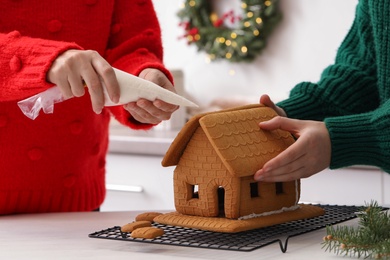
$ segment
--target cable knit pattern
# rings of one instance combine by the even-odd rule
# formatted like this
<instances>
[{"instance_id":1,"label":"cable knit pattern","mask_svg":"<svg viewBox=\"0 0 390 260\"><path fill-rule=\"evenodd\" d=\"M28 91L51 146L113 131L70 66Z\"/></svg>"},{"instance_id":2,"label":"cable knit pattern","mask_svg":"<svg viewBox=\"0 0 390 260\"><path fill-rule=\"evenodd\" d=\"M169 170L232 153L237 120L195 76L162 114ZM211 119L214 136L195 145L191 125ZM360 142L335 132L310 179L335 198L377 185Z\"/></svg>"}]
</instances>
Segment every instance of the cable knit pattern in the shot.
<instances>
[{"instance_id":1,"label":"cable knit pattern","mask_svg":"<svg viewBox=\"0 0 390 260\"><path fill-rule=\"evenodd\" d=\"M136 75L147 67L159 68L172 80L171 76L162 63L163 54L160 29L151 0L119 0L67 1L54 0L46 1L22 1L0 0L0 15L1 19L0 28L0 214L66 211L88 211L98 208L104 200L105 192L105 160L108 144L108 126L111 113L122 123L135 129L148 129L153 125L137 123L121 106L104 109L100 115L96 115L92 110L90 99L88 93L80 98L74 98L55 105L54 114L40 114L36 120L31 120L22 114L16 102L53 86L46 81L46 73L57 56L68 49L92 49L97 51L115 67Z\"/></svg>"},{"instance_id":2,"label":"cable knit pattern","mask_svg":"<svg viewBox=\"0 0 390 260\"><path fill-rule=\"evenodd\" d=\"M351 28L341 45L338 51L335 63L324 70L319 82L315 84L306 82L297 85L290 93L290 98L277 104L285 110L289 117L294 118L314 120L324 120L330 134L332 146L331 169L355 165L371 165L380 167L387 172L390 172L390 84L389 76L390 70L390 9L386 0L360 0L357 6L355 19Z\"/></svg>"}]
</instances>

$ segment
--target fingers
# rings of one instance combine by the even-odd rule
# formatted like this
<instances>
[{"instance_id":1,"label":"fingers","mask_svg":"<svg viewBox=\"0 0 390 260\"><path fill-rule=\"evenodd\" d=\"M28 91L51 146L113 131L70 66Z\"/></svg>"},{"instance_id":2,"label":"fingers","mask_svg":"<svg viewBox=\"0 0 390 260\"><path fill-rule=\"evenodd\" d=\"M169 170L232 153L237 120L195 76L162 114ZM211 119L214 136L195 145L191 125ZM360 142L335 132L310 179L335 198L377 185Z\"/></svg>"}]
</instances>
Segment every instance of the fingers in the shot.
<instances>
[{"instance_id":1,"label":"fingers","mask_svg":"<svg viewBox=\"0 0 390 260\"><path fill-rule=\"evenodd\" d=\"M58 86L66 99L74 96L79 97L85 95L85 85L87 86L90 94L92 106L95 113L100 113L104 106L104 85L106 86L108 95L113 102L118 102L119 98L119 86L114 71L108 62L95 51L87 50L68 50L59 56L53 63L47 74L47 80L52 83Z\"/></svg>"},{"instance_id":2,"label":"fingers","mask_svg":"<svg viewBox=\"0 0 390 260\"><path fill-rule=\"evenodd\" d=\"M56 82L56 84L60 89L62 94L64 98L64 99L68 99L74 97L75 95L73 92L71 83L70 82L71 80L75 83L73 84L78 84L74 82L78 81L76 80L72 79L64 78L65 79L59 79L57 84ZM79 81L80 81L79 79L77 80Z\"/></svg>"},{"instance_id":3,"label":"fingers","mask_svg":"<svg viewBox=\"0 0 390 260\"><path fill-rule=\"evenodd\" d=\"M278 108L268 95L262 95L260 98L260 104L262 104L273 109L274 110L280 115L282 116L284 114L281 114L277 111L281 109L279 108Z\"/></svg>"},{"instance_id":4,"label":"fingers","mask_svg":"<svg viewBox=\"0 0 390 260\"><path fill-rule=\"evenodd\" d=\"M273 108L274 106L275 108L275 105L268 95L262 95L260 98L260 103L265 105L265 106Z\"/></svg>"},{"instance_id":5,"label":"fingers","mask_svg":"<svg viewBox=\"0 0 390 260\"><path fill-rule=\"evenodd\" d=\"M273 109L276 113L280 116L286 117L287 116L284 110L281 108L275 105L275 104L268 95L262 95L260 98L260 104L262 104Z\"/></svg>"},{"instance_id":6,"label":"fingers","mask_svg":"<svg viewBox=\"0 0 390 260\"><path fill-rule=\"evenodd\" d=\"M125 109L131 114L134 119L141 123L155 124L159 124L162 120L160 120L145 109L150 105L146 104L151 101L143 100L139 100L136 102L132 102L125 105L124 106Z\"/></svg>"},{"instance_id":7,"label":"fingers","mask_svg":"<svg viewBox=\"0 0 390 260\"><path fill-rule=\"evenodd\" d=\"M125 105L124 104L124 108L139 122L144 123L157 124L164 120L169 120L173 112L177 110L178 106L166 103L160 100L150 101L143 99L141 99L136 102L132 102Z\"/></svg>"},{"instance_id":8,"label":"fingers","mask_svg":"<svg viewBox=\"0 0 390 260\"><path fill-rule=\"evenodd\" d=\"M116 78L115 72L111 65L95 51L88 50L84 51L80 50L68 50L59 56L53 63L47 74L47 80L58 86L66 99L74 96L79 97L85 94L85 84L87 87L90 95L93 111L98 114L102 111L105 101L105 91L109 98L115 103L119 103L120 91L119 84ZM168 120L173 112L178 109L178 106L166 103L159 100L152 102L145 100L140 100L136 103L130 103L124 107L133 115L136 120L145 123L157 124L163 120ZM140 73L140 77L153 82L175 93L175 89L164 73L156 69L145 69Z\"/></svg>"},{"instance_id":9,"label":"fingers","mask_svg":"<svg viewBox=\"0 0 390 260\"><path fill-rule=\"evenodd\" d=\"M85 93L85 88L83 80L81 79L79 75L71 74L68 77L68 81L62 85L66 87L65 88L66 90L70 90L69 93L69 95L77 97L80 97L84 95ZM65 85L68 84L68 86Z\"/></svg>"},{"instance_id":10,"label":"fingers","mask_svg":"<svg viewBox=\"0 0 390 260\"><path fill-rule=\"evenodd\" d=\"M93 59L92 61L93 67L96 71L100 78L99 81L103 82L106 88L108 96L114 103L118 103L119 101L120 95L120 91L119 84L116 77L114 70L108 62L103 59Z\"/></svg>"},{"instance_id":11,"label":"fingers","mask_svg":"<svg viewBox=\"0 0 390 260\"><path fill-rule=\"evenodd\" d=\"M100 80L99 76L95 73L92 72L86 75L83 75L84 80L89 91L89 93L91 97L92 106L95 113L100 114L104 106L104 98L103 87Z\"/></svg>"},{"instance_id":12,"label":"fingers","mask_svg":"<svg viewBox=\"0 0 390 260\"><path fill-rule=\"evenodd\" d=\"M329 167L331 159L331 143L328 131L325 124L322 122L316 121L296 120L285 118L274 118L267 127L286 130L298 137L297 141L290 146L278 155L264 164L263 168L258 171L254 174L254 179L258 181L287 181L301 178L305 178L317 173Z\"/></svg>"},{"instance_id":13,"label":"fingers","mask_svg":"<svg viewBox=\"0 0 390 260\"><path fill-rule=\"evenodd\" d=\"M266 163L263 168L256 172L253 178L258 181L287 181L299 178L299 174L300 174L305 165L305 158L307 151L303 141L298 140L277 156ZM279 129L287 131L293 134L294 136L299 137L300 131L304 126L304 122L298 120L277 116L268 121L262 122L259 124L262 129L267 130L275 130Z\"/></svg>"},{"instance_id":14,"label":"fingers","mask_svg":"<svg viewBox=\"0 0 390 260\"><path fill-rule=\"evenodd\" d=\"M173 112L177 110L179 106L167 103L161 100L150 101L143 99L141 99L136 102L133 102L125 105L124 107L136 120L140 122L145 123L157 124L164 120L169 120ZM142 71L139 75L139 77L152 82L172 92L176 93L175 89L164 73L163 74L160 70L148 68Z\"/></svg>"},{"instance_id":15,"label":"fingers","mask_svg":"<svg viewBox=\"0 0 390 260\"><path fill-rule=\"evenodd\" d=\"M303 170L305 166L306 149L301 149L304 148L301 143L297 141L296 143L295 143L277 156L266 163L260 170L255 173L254 178L257 181L267 181L271 182L280 181L288 181L300 178Z\"/></svg>"},{"instance_id":16,"label":"fingers","mask_svg":"<svg viewBox=\"0 0 390 260\"><path fill-rule=\"evenodd\" d=\"M113 102L117 103L119 100L120 91L119 90L119 85L117 81L115 73L113 69L109 63L100 56L97 52L93 51L88 51L87 55L89 55L90 63L87 62L85 66L81 71L82 78L83 78L88 88L91 99L93 109L95 113L100 114L104 106L105 98L104 92L106 90L109 97Z\"/></svg>"},{"instance_id":17,"label":"fingers","mask_svg":"<svg viewBox=\"0 0 390 260\"><path fill-rule=\"evenodd\" d=\"M67 65L64 58L62 57L66 54L64 53L54 61L51 67L47 73L47 81L52 83L58 86L59 87L64 98L67 99L74 97L73 91L72 90L71 85L69 82L69 72L67 72L71 70L71 67ZM77 80L81 80L81 78L79 77L72 77L71 79L73 82Z\"/></svg>"},{"instance_id":18,"label":"fingers","mask_svg":"<svg viewBox=\"0 0 390 260\"><path fill-rule=\"evenodd\" d=\"M261 129L270 131L279 129L287 131L293 134L296 138L299 137L299 131L303 126L304 122L294 119L287 118L285 117L277 116L267 121L260 122L259 125Z\"/></svg>"},{"instance_id":19,"label":"fingers","mask_svg":"<svg viewBox=\"0 0 390 260\"><path fill-rule=\"evenodd\" d=\"M305 172L305 167L303 166L290 171L286 170L280 169L281 170L278 174L276 170L273 174L268 175L264 173L261 172L261 170L257 173L255 174L259 175L253 179L256 181L269 182L286 182L301 179Z\"/></svg>"}]
</instances>

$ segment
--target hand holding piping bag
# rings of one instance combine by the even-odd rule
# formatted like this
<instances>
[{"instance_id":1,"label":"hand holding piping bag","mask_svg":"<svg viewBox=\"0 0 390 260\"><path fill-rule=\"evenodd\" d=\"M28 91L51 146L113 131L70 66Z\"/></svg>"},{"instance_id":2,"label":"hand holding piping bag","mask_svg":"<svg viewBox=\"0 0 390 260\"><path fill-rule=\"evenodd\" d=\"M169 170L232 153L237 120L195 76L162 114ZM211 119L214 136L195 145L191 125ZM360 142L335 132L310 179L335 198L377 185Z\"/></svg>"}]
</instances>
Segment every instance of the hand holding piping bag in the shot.
<instances>
[{"instance_id":1,"label":"hand holding piping bag","mask_svg":"<svg viewBox=\"0 0 390 260\"><path fill-rule=\"evenodd\" d=\"M120 88L120 95L119 104L124 104L124 108L139 122L157 124L164 120L168 120L173 112L178 109L178 106L189 106L196 107L198 106L181 96L176 94L173 86L164 73L156 69L149 68L142 71L138 77L132 75L116 69L114 69ZM105 103L106 107L111 104Z\"/></svg>"},{"instance_id":2,"label":"hand holding piping bag","mask_svg":"<svg viewBox=\"0 0 390 260\"><path fill-rule=\"evenodd\" d=\"M174 88L166 76L160 71L156 69L144 69L138 77L111 67L100 55L92 51L87 51L69 50L62 55L54 62L52 67L48 73L48 80L57 86L17 103L24 114L29 118L34 119L38 116L41 109L46 113L53 113L53 107L55 103L61 102L72 97L79 97L85 95L85 86L88 87L91 98L93 109L96 113L100 113L103 106L124 105L125 108L138 122L155 124L170 118L171 114L180 106L198 106L188 100L176 94ZM75 70L75 66L80 68Z\"/></svg>"}]
</instances>

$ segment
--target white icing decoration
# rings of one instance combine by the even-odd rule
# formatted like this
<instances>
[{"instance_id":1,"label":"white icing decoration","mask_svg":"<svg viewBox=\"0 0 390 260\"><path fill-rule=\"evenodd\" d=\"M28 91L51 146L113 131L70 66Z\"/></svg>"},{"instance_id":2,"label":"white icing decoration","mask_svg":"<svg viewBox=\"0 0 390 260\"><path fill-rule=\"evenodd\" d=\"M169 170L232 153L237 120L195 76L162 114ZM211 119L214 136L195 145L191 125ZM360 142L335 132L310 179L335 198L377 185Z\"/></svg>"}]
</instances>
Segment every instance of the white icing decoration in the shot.
<instances>
[{"instance_id":1,"label":"white icing decoration","mask_svg":"<svg viewBox=\"0 0 390 260\"><path fill-rule=\"evenodd\" d=\"M293 205L295 206L288 207L284 207L278 210L266 212L259 214L252 213L252 214L240 217L238 220L242 220L254 218L258 217L267 216L280 213L287 211L292 211L297 209L301 207L298 205Z\"/></svg>"},{"instance_id":2,"label":"white icing decoration","mask_svg":"<svg viewBox=\"0 0 390 260\"><path fill-rule=\"evenodd\" d=\"M296 194L295 192L296 196L296 199L295 204L298 204L299 200L299 195L298 184L298 180L295 180L295 190Z\"/></svg>"}]
</instances>

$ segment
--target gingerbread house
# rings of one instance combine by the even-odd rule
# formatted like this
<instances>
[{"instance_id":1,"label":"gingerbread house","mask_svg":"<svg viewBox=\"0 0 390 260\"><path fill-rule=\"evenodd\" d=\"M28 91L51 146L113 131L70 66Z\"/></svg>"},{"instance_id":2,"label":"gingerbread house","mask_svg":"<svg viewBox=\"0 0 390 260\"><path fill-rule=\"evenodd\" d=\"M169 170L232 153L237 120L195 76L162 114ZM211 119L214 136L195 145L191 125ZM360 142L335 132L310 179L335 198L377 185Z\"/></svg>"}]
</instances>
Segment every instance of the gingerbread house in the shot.
<instances>
[{"instance_id":1,"label":"gingerbread house","mask_svg":"<svg viewBox=\"0 0 390 260\"><path fill-rule=\"evenodd\" d=\"M192 118L182 129L170 147L162 162L162 166L176 166L174 172L174 195L176 211L185 215L208 217L222 217L230 219L238 219L262 214L296 206L299 199L300 187L300 181L271 183L267 182L256 182L253 178L254 173L263 166L266 162L280 153L295 141L290 133L281 130L269 131L264 131L259 128L258 123L270 119L277 115L272 109L261 105L252 105L243 107L198 115Z\"/></svg>"}]
</instances>

